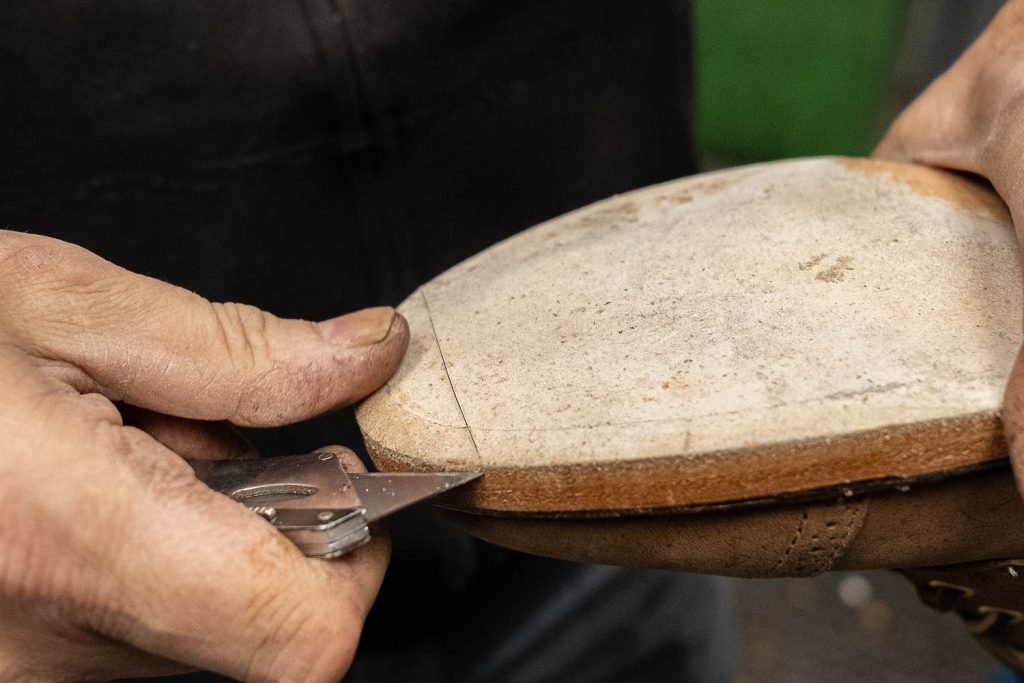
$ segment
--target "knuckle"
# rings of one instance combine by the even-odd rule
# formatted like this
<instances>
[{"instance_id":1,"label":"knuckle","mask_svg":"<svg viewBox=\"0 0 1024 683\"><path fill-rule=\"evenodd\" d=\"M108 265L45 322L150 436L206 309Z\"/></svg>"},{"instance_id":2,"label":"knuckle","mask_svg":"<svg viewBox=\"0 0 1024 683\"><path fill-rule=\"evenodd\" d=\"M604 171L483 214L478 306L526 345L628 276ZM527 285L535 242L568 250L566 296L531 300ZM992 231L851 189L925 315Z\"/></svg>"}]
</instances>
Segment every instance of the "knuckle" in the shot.
<instances>
[{"instance_id":1,"label":"knuckle","mask_svg":"<svg viewBox=\"0 0 1024 683\"><path fill-rule=\"evenodd\" d=\"M5 313L14 320L25 317L20 309L29 305L38 310L40 302L35 295L35 290L57 284L61 278L66 277L66 272L60 266L61 258L49 241L20 235L15 237L6 236L0 244L0 268L4 274L4 288L5 294L3 298Z\"/></svg>"},{"instance_id":2,"label":"knuckle","mask_svg":"<svg viewBox=\"0 0 1024 683\"><path fill-rule=\"evenodd\" d=\"M123 474L143 483L157 485L161 487L194 488L197 482L194 472L186 462L142 430L135 427L121 425L111 421L95 422L92 434L92 442L104 453L115 458L117 465L123 466ZM117 471L122 472L120 466Z\"/></svg>"},{"instance_id":3,"label":"knuckle","mask_svg":"<svg viewBox=\"0 0 1024 683\"><path fill-rule=\"evenodd\" d=\"M96 281L98 257L83 249L62 241L42 236L4 231L0 244L0 262L9 278L17 282L56 286L62 289L68 287L79 288L93 285Z\"/></svg>"},{"instance_id":4,"label":"knuckle","mask_svg":"<svg viewBox=\"0 0 1024 683\"><path fill-rule=\"evenodd\" d=\"M38 340L61 338L86 326L86 320L91 319L99 311L113 310L119 306L132 305L131 293L119 291L119 269L83 248L51 238L7 231L0 238L0 268L5 296L0 299L0 308L11 331Z\"/></svg>"},{"instance_id":5,"label":"knuckle","mask_svg":"<svg viewBox=\"0 0 1024 683\"><path fill-rule=\"evenodd\" d=\"M310 415L325 407L336 372L329 359L321 356L316 349L286 348L275 347L274 338L280 334L280 321L273 315L256 307L237 303L210 303L214 330L212 335L219 345L227 366L225 370L229 384L233 388L235 404L232 418L244 423L267 425L285 424ZM319 335L311 334L309 339L318 339Z\"/></svg>"},{"instance_id":6,"label":"knuckle","mask_svg":"<svg viewBox=\"0 0 1024 683\"><path fill-rule=\"evenodd\" d=\"M55 251L56 241L36 235L9 230L1 230L0 235L0 261L6 265L13 266L20 264L26 267L38 266L43 267L48 266Z\"/></svg>"}]
</instances>

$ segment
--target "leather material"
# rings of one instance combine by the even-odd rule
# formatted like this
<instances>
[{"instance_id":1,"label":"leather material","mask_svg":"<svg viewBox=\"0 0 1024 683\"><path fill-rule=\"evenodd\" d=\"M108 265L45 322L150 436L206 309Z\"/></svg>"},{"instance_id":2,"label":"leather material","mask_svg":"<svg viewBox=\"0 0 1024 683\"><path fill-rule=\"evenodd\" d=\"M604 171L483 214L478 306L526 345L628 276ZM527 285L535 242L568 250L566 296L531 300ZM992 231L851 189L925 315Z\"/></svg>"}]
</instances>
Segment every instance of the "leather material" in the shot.
<instances>
[{"instance_id":1,"label":"leather material","mask_svg":"<svg viewBox=\"0 0 1024 683\"><path fill-rule=\"evenodd\" d=\"M993 653L1017 667L1024 590L996 570L999 558L1024 557L1024 509L1006 460L1000 413L1004 383L1020 345L1020 275L1015 234L1005 207L990 189L955 175L918 167L852 159L815 159L759 165L671 182L610 199L548 222L493 247L425 284L401 305L413 333L409 353L397 375L357 411L369 453L382 470L482 470L481 480L452 494L446 502L456 520L480 538L518 550L564 559L747 577L808 576L831 570L920 567L908 576L948 576L973 587L952 600ZM979 571L960 576L970 562L986 562Z\"/></svg>"},{"instance_id":2,"label":"leather material","mask_svg":"<svg viewBox=\"0 0 1024 683\"><path fill-rule=\"evenodd\" d=\"M608 199L547 222L487 249L422 286L399 307L412 330L408 355L392 380L357 410L370 454L381 469L473 469L484 473L480 480L455 492L450 504L482 514L620 515L644 510L673 511L854 493L959 475L967 468L1003 461L1007 452L999 416L1005 382L1020 346L1022 301L1016 239L1006 208L989 189L958 176L923 167L852 159L821 158L760 164L681 179Z\"/></svg>"},{"instance_id":3,"label":"leather material","mask_svg":"<svg viewBox=\"0 0 1024 683\"><path fill-rule=\"evenodd\" d=\"M460 523L480 538L518 550L557 558L609 564L631 564L702 573L742 577L810 576L824 571L934 566L1009 557L1024 557L1024 508L1008 466L998 469L889 492L804 503L770 503L727 510L664 514L648 511L629 516L600 518L558 517L519 517L451 512Z\"/></svg>"}]
</instances>

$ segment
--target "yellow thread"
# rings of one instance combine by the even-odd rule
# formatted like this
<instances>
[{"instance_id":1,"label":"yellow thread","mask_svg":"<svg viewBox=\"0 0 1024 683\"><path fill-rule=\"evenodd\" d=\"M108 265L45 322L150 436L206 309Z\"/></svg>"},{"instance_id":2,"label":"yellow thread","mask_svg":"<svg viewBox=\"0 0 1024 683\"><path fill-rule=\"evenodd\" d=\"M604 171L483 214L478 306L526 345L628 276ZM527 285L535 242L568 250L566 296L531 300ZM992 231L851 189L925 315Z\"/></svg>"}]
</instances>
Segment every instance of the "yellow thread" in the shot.
<instances>
[{"instance_id":1,"label":"yellow thread","mask_svg":"<svg viewBox=\"0 0 1024 683\"><path fill-rule=\"evenodd\" d=\"M975 620L964 620L967 631L976 635L984 633L995 624L998 619L998 614L991 612L979 619Z\"/></svg>"},{"instance_id":2,"label":"yellow thread","mask_svg":"<svg viewBox=\"0 0 1024 683\"><path fill-rule=\"evenodd\" d=\"M936 579L928 580L928 585L930 588L954 590L960 592L964 598L968 598L973 597L976 593L976 591L968 587L950 583Z\"/></svg>"},{"instance_id":3,"label":"yellow thread","mask_svg":"<svg viewBox=\"0 0 1024 683\"><path fill-rule=\"evenodd\" d=\"M1010 619L1009 624L1015 624L1024 621L1024 612L1016 610L983 605L976 610L981 614L1000 614L1007 615Z\"/></svg>"}]
</instances>

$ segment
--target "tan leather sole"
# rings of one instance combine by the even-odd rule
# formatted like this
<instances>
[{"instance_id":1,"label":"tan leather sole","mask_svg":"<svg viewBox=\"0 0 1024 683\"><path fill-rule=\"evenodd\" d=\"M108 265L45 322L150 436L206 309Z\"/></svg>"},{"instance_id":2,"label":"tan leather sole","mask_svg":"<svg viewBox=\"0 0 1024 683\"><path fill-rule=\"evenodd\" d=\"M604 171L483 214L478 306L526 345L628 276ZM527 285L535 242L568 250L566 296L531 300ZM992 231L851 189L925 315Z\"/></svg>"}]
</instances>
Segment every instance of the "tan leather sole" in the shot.
<instances>
[{"instance_id":1,"label":"tan leather sole","mask_svg":"<svg viewBox=\"0 0 1024 683\"><path fill-rule=\"evenodd\" d=\"M423 286L400 307L412 332L409 353L395 377L356 412L372 457L382 470L476 470L484 476L446 501L474 533L503 545L567 559L659 566L741 576L801 575L834 568L910 566L1019 555L1020 504L1007 469L999 416L1003 387L1021 342L1021 292L1016 240L1006 209L990 190L962 177L920 167L863 160L815 159L758 165L689 178L615 197L533 228L470 259Z\"/></svg>"},{"instance_id":2,"label":"tan leather sole","mask_svg":"<svg viewBox=\"0 0 1024 683\"><path fill-rule=\"evenodd\" d=\"M999 419L993 414L976 414L952 419L874 430L869 432L779 444L733 452L721 452L700 460L684 456L670 456L597 467L585 464L524 468L491 466L480 481L448 495L447 507L517 516L602 516L633 515L643 511L689 511L804 498L819 499L835 494L858 494L951 477L977 466L992 465L1005 459L1007 452ZM385 471L412 471L424 469L423 463L385 448L368 436L364 440L375 464Z\"/></svg>"}]
</instances>

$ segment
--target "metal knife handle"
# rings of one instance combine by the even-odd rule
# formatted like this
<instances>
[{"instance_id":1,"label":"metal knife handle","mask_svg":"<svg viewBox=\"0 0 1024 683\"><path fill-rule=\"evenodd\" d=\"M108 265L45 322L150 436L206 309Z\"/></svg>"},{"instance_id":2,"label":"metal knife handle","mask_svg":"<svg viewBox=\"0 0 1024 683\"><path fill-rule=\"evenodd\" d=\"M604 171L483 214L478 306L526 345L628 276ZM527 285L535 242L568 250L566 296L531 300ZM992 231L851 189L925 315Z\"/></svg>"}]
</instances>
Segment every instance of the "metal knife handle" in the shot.
<instances>
[{"instance_id":1,"label":"metal knife handle","mask_svg":"<svg viewBox=\"0 0 1024 683\"><path fill-rule=\"evenodd\" d=\"M312 510L278 509L272 523L309 557L330 558L342 555L370 540L369 529L364 510L360 508L337 510Z\"/></svg>"},{"instance_id":2,"label":"metal knife handle","mask_svg":"<svg viewBox=\"0 0 1024 683\"><path fill-rule=\"evenodd\" d=\"M333 453L320 452L311 454L241 460L221 460L189 461L199 479L215 490L245 505L264 518L290 539L307 556L325 558L337 557L369 541L370 536L365 509L353 484L338 458Z\"/></svg>"}]
</instances>

